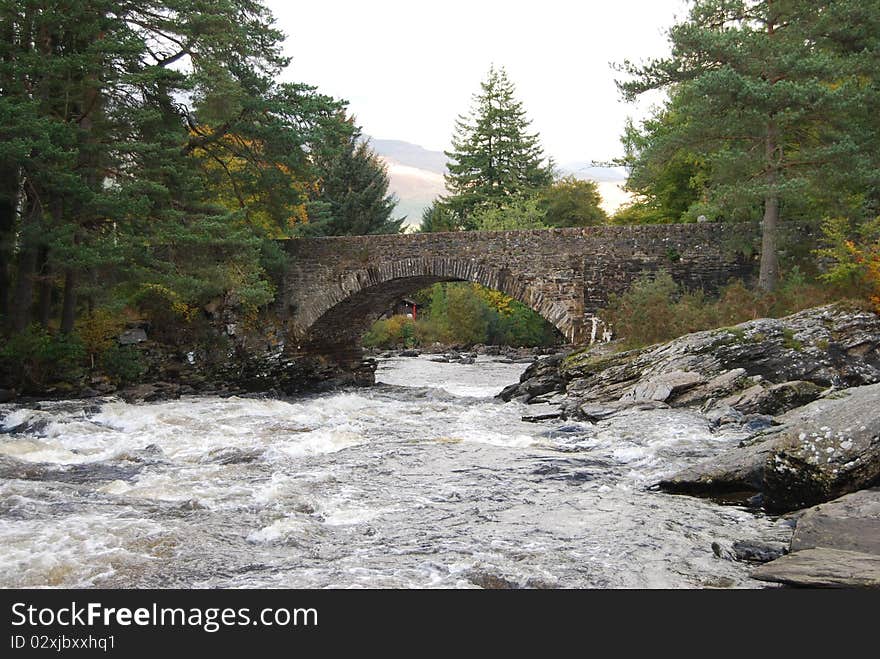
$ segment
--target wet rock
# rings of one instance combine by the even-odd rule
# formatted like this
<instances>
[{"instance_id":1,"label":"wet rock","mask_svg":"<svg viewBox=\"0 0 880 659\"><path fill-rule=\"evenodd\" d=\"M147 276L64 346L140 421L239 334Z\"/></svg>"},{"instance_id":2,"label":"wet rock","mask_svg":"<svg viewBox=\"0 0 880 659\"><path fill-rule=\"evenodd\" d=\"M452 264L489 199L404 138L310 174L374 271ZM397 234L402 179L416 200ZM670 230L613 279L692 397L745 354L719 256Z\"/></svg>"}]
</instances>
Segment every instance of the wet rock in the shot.
<instances>
[{"instance_id":1,"label":"wet rock","mask_svg":"<svg viewBox=\"0 0 880 659\"><path fill-rule=\"evenodd\" d=\"M422 353L418 350L412 349L409 349L398 352L398 356L403 357L417 357Z\"/></svg>"},{"instance_id":2,"label":"wet rock","mask_svg":"<svg viewBox=\"0 0 880 659\"><path fill-rule=\"evenodd\" d=\"M774 444L765 469L763 488L768 509L776 511L794 510L823 502L872 485L880 479L880 384L848 389L837 395L816 401L789 413L781 418L787 427Z\"/></svg>"},{"instance_id":3,"label":"wet rock","mask_svg":"<svg viewBox=\"0 0 880 659\"><path fill-rule=\"evenodd\" d=\"M547 412L547 413L532 415L526 415L521 417L522 422L541 422L541 421L558 419L562 416L560 412Z\"/></svg>"},{"instance_id":4,"label":"wet rock","mask_svg":"<svg viewBox=\"0 0 880 659\"><path fill-rule=\"evenodd\" d=\"M674 406L691 405L732 395L745 384L760 385L766 394L757 389L750 395L761 397L747 412L773 414L817 396L817 389L853 387L880 382L880 316L837 304L807 310L781 319L758 319L732 327L689 334L667 343L642 349L608 355L589 349L570 355L561 365L560 371L567 384L567 391L585 402L609 402L625 396L634 397L636 392L647 398L666 396L665 380L674 387L665 400ZM694 375L692 385L681 373L696 373L704 380L701 384ZM674 389L680 377L679 392Z\"/></svg>"},{"instance_id":5,"label":"wet rock","mask_svg":"<svg viewBox=\"0 0 880 659\"><path fill-rule=\"evenodd\" d=\"M880 478L880 388L879 384L848 389L794 410L773 420L782 425L767 430L750 441L711 459L683 470L660 482L659 488L669 492L703 494L749 490L763 493L763 505L770 511L783 512L806 507L870 486Z\"/></svg>"},{"instance_id":6,"label":"wet rock","mask_svg":"<svg viewBox=\"0 0 880 659\"><path fill-rule=\"evenodd\" d=\"M505 387L496 397L500 398L506 402L511 401L519 392L520 387L519 383L515 383Z\"/></svg>"},{"instance_id":7,"label":"wet rock","mask_svg":"<svg viewBox=\"0 0 880 659\"><path fill-rule=\"evenodd\" d=\"M43 433L49 425L51 421L51 416L38 411L35 411L18 424L9 426L5 425L0 426L0 433L5 434L24 434L39 435Z\"/></svg>"},{"instance_id":8,"label":"wet rock","mask_svg":"<svg viewBox=\"0 0 880 659\"><path fill-rule=\"evenodd\" d=\"M604 404L584 403L577 399L566 401L561 407L563 418L581 421L588 421L593 423L610 418L623 412L662 409L669 409L669 405L660 401L652 400L622 400Z\"/></svg>"},{"instance_id":9,"label":"wet rock","mask_svg":"<svg viewBox=\"0 0 880 659\"><path fill-rule=\"evenodd\" d=\"M751 575L757 579L802 586L880 587L880 487L852 493L810 509L799 515L791 542L789 555L766 565Z\"/></svg>"},{"instance_id":10,"label":"wet rock","mask_svg":"<svg viewBox=\"0 0 880 659\"><path fill-rule=\"evenodd\" d=\"M703 383L705 379L698 373L691 371L671 371L639 382L628 392L621 397L622 401L631 401L651 400L663 402L676 395Z\"/></svg>"},{"instance_id":11,"label":"wet rock","mask_svg":"<svg viewBox=\"0 0 880 659\"><path fill-rule=\"evenodd\" d=\"M757 541L735 541L732 546L733 553L736 560L754 563L766 563L774 560L788 553L788 549L783 544Z\"/></svg>"},{"instance_id":12,"label":"wet rock","mask_svg":"<svg viewBox=\"0 0 880 659\"><path fill-rule=\"evenodd\" d=\"M822 548L815 548L791 553L756 569L751 575L753 579L806 587L833 587L844 588L859 587L880 588L880 555L836 549Z\"/></svg>"},{"instance_id":13,"label":"wet rock","mask_svg":"<svg viewBox=\"0 0 880 659\"><path fill-rule=\"evenodd\" d=\"M458 361L459 364L465 364L467 365L474 364L476 360L475 357L469 356L462 356Z\"/></svg>"},{"instance_id":14,"label":"wet rock","mask_svg":"<svg viewBox=\"0 0 880 659\"><path fill-rule=\"evenodd\" d=\"M876 554L880 556L880 487L849 494L808 510L797 519L797 524L791 542L791 552L822 547Z\"/></svg>"},{"instance_id":15,"label":"wet rock","mask_svg":"<svg viewBox=\"0 0 880 659\"><path fill-rule=\"evenodd\" d=\"M473 570L465 575L469 582L484 589L519 589L520 585L517 583L499 575L483 571Z\"/></svg>"},{"instance_id":16,"label":"wet rock","mask_svg":"<svg viewBox=\"0 0 880 659\"><path fill-rule=\"evenodd\" d=\"M233 447L227 447L225 448L212 450L203 461L216 463L222 465L245 464L254 462L262 458L263 451L259 449L249 449Z\"/></svg>"},{"instance_id":17,"label":"wet rock","mask_svg":"<svg viewBox=\"0 0 880 659\"><path fill-rule=\"evenodd\" d=\"M542 358L533 362L521 375L519 384L506 387L497 397L507 401L516 399L528 402L537 397L547 393L561 391L565 388L565 382L559 370L559 366L564 355L558 354Z\"/></svg>"},{"instance_id":18,"label":"wet rock","mask_svg":"<svg viewBox=\"0 0 880 659\"><path fill-rule=\"evenodd\" d=\"M739 393L721 400L720 405L725 405L733 408L745 414L759 414L772 415L779 414L808 403L818 398L824 389L810 382L800 380L787 382L771 385L767 387L757 384Z\"/></svg>"},{"instance_id":19,"label":"wet rock","mask_svg":"<svg viewBox=\"0 0 880 659\"><path fill-rule=\"evenodd\" d=\"M437 356L429 359L428 361L438 363L449 363L450 360L447 357L443 356Z\"/></svg>"},{"instance_id":20,"label":"wet rock","mask_svg":"<svg viewBox=\"0 0 880 659\"><path fill-rule=\"evenodd\" d=\"M152 384L140 384L120 390L120 396L127 402L141 402L157 400L160 396L158 387Z\"/></svg>"},{"instance_id":21,"label":"wet rock","mask_svg":"<svg viewBox=\"0 0 880 659\"><path fill-rule=\"evenodd\" d=\"M771 439L744 446L740 446L713 458L680 471L658 484L660 489L672 493L697 494L707 494L762 490L763 484L764 466L773 450L775 439Z\"/></svg>"}]
</instances>

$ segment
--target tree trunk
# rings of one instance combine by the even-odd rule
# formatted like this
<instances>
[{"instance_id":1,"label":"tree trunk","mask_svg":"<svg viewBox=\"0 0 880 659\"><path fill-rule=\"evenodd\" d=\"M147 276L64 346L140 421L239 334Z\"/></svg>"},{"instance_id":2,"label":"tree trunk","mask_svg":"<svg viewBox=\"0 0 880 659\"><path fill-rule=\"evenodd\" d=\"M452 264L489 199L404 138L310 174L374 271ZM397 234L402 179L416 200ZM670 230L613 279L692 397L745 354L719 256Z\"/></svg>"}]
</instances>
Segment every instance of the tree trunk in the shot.
<instances>
[{"instance_id":1,"label":"tree trunk","mask_svg":"<svg viewBox=\"0 0 880 659\"><path fill-rule=\"evenodd\" d=\"M31 323L34 292L34 281L37 264L37 242L36 235L42 219L42 212L39 201L35 199L33 194L26 193L20 238L20 244L17 256L15 286L13 293L12 306L10 313L12 329L17 332L21 332Z\"/></svg>"},{"instance_id":2,"label":"tree trunk","mask_svg":"<svg viewBox=\"0 0 880 659\"><path fill-rule=\"evenodd\" d=\"M48 328L50 318L52 295L51 266L49 262L49 246L41 245L38 250L38 259L37 263L38 273L37 279L38 283L38 291L37 320L42 327Z\"/></svg>"},{"instance_id":3,"label":"tree trunk","mask_svg":"<svg viewBox=\"0 0 880 659\"><path fill-rule=\"evenodd\" d=\"M36 249L32 246L24 246L18 254L16 273L16 283L13 296L13 302L11 315L13 331L22 332L32 322L33 289L37 258Z\"/></svg>"},{"instance_id":4,"label":"tree trunk","mask_svg":"<svg viewBox=\"0 0 880 659\"><path fill-rule=\"evenodd\" d=\"M76 306L77 296L76 292L77 282L77 272L72 268L65 269L65 279L60 329L62 333L68 334L73 331L76 315Z\"/></svg>"},{"instance_id":5,"label":"tree trunk","mask_svg":"<svg viewBox=\"0 0 880 659\"><path fill-rule=\"evenodd\" d=\"M779 269L777 239L777 227L779 216L778 172L778 129L774 121L768 123L765 145L765 153L768 170L766 178L768 186L764 201L764 212L762 224L762 241L759 279L758 283L759 288L767 292L772 292L777 286L779 274Z\"/></svg>"},{"instance_id":6,"label":"tree trunk","mask_svg":"<svg viewBox=\"0 0 880 659\"><path fill-rule=\"evenodd\" d=\"M5 329L10 319L11 272L14 238L16 196L13 190L5 190L0 197L0 330ZM10 176L9 180L17 184L17 177ZM4 171L0 176L6 176Z\"/></svg>"}]
</instances>

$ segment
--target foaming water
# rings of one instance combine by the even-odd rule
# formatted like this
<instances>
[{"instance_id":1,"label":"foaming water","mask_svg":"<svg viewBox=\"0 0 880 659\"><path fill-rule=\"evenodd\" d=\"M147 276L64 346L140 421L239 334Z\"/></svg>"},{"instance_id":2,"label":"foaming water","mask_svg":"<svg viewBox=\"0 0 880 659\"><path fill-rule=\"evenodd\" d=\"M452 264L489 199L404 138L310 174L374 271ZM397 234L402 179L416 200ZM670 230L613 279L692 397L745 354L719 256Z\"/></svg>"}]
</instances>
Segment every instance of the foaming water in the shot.
<instances>
[{"instance_id":1,"label":"foaming water","mask_svg":"<svg viewBox=\"0 0 880 659\"><path fill-rule=\"evenodd\" d=\"M741 436L711 432L701 416L685 410L645 410L599 423L521 422L528 407L492 398L504 385L517 380L524 366L481 359L472 365L434 363L422 358L396 358L380 363L377 387L292 400L198 397L148 404L61 402L28 407L0 406L0 585L10 587L468 587L497 583L531 587L757 587L744 564L715 558L710 544L728 545L735 540L785 540L788 526L741 509L646 490L657 478L732 446Z\"/></svg>"}]
</instances>

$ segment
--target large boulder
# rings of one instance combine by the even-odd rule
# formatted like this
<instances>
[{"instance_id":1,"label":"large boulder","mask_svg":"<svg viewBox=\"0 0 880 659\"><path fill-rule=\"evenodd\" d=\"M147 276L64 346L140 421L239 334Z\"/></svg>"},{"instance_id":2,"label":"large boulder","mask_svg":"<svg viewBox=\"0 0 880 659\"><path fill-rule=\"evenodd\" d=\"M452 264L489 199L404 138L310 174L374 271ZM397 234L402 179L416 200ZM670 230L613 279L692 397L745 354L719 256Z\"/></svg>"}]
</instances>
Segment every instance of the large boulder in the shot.
<instances>
[{"instance_id":1,"label":"large boulder","mask_svg":"<svg viewBox=\"0 0 880 659\"><path fill-rule=\"evenodd\" d=\"M765 466L763 487L766 507L772 510L794 510L826 501L880 482L880 384L849 389L835 396L821 399L786 414L781 419L787 427L774 444Z\"/></svg>"},{"instance_id":2,"label":"large boulder","mask_svg":"<svg viewBox=\"0 0 880 659\"><path fill-rule=\"evenodd\" d=\"M758 319L731 327L689 334L664 344L610 355L598 354L589 349L570 355L560 366L568 395L582 403L667 395L664 401L673 406L702 404L732 396L747 413L776 414L813 399L824 389L853 387L880 382L880 315L841 304L834 304L807 310L781 319Z\"/></svg>"},{"instance_id":3,"label":"large boulder","mask_svg":"<svg viewBox=\"0 0 880 659\"><path fill-rule=\"evenodd\" d=\"M535 360L522 374L519 383L505 387L497 396L506 402L515 399L527 402L543 394L556 391L563 391L565 383L559 368L563 355L557 354Z\"/></svg>"},{"instance_id":4,"label":"large boulder","mask_svg":"<svg viewBox=\"0 0 880 659\"><path fill-rule=\"evenodd\" d=\"M880 587L880 489L870 489L850 494L806 511L799 517L790 545L790 554L764 565L751 575L756 579L802 586L847 587Z\"/></svg>"},{"instance_id":5,"label":"large boulder","mask_svg":"<svg viewBox=\"0 0 880 659\"><path fill-rule=\"evenodd\" d=\"M805 587L870 588L880 588L880 555L834 549L817 548L791 553L758 568L750 575L755 579Z\"/></svg>"},{"instance_id":6,"label":"large boulder","mask_svg":"<svg viewBox=\"0 0 880 659\"><path fill-rule=\"evenodd\" d=\"M822 547L876 554L880 556L880 488L873 488L852 493L812 508L806 511L797 519L797 524L791 541L790 552Z\"/></svg>"},{"instance_id":7,"label":"large boulder","mask_svg":"<svg viewBox=\"0 0 880 659\"><path fill-rule=\"evenodd\" d=\"M880 383L840 391L776 418L782 424L733 449L674 474L659 483L660 490L681 493L719 493L745 490L762 491L766 509L774 511L789 511L820 503L880 482Z\"/></svg>"}]
</instances>

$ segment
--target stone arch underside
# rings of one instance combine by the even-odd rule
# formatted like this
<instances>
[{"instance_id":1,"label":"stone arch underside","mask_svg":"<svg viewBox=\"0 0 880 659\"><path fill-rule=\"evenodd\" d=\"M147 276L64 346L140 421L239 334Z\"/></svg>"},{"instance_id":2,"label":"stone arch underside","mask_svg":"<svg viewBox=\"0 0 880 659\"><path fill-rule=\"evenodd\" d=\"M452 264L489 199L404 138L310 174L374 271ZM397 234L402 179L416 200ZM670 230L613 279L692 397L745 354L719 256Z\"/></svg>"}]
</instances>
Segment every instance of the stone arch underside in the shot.
<instances>
[{"instance_id":1,"label":"stone arch underside","mask_svg":"<svg viewBox=\"0 0 880 659\"><path fill-rule=\"evenodd\" d=\"M467 260L419 258L387 262L350 272L324 286L321 291L297 311L297 324L303 337L303 349L335 354L358 349L362 335L376 319L402 297L439 282L470 281L501 292L523 303L540 315L571 341L573 331L573 322L567 306L561 301L547 299L524 278L504 268L498 268Z\"/></svg>"}]
</instances>

